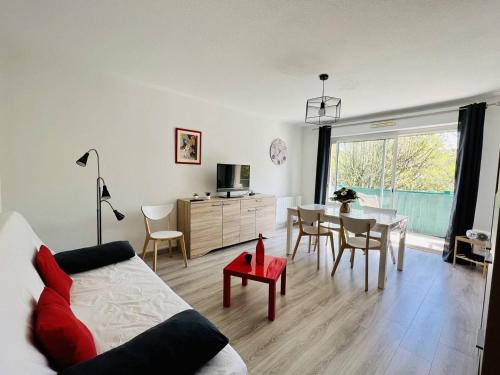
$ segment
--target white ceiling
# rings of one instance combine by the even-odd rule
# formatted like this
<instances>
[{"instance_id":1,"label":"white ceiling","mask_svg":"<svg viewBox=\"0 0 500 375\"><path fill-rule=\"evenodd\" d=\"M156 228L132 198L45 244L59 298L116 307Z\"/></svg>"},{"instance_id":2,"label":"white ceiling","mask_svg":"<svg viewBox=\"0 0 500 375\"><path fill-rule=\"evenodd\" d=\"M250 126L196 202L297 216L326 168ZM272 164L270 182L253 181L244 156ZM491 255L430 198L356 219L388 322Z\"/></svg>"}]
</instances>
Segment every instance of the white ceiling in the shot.
<instances>
[{"instance_id":1,"label":"white ceiling","mask_svg":"<svg viewBox=\"0 0 500 375\"><path fill-rule=\"evenodd\" d=\"M326 84L326 94L342 97L344 118L474 96L500 90L500 0L466 1L456 0L408 1L261 0L187 0L169 1L137 0L0 0L0 41L18 54L63 60L84 65L88 68L194 96L235 108L289 121L303 121L306 98L321 95L321 85L316 75L325 71L333 77Z\"/></svg>"}]
</instances>

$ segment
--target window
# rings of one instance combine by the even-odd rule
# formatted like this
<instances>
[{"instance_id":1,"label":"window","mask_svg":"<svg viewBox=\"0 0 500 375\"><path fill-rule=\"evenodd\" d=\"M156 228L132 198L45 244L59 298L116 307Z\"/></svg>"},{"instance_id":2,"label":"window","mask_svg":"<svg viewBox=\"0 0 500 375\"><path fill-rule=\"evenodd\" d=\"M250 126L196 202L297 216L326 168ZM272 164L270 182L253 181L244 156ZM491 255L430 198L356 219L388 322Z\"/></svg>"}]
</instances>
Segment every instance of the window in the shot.
<instances>
[{"instance_id":1,"label":"window","mask_svg":"<svg viewBox=\"0 0 500 375\"><path fill-rule=\"evenodd\" d=\"M409 229L415 232L444 237L447 229L453 197L457 139L457 130L444 130L442 131L414 134L394 134L368 139L333 139L332 143L329 193L331 197L334 191L344 186L356 190L361 197L355 206L362 205L397 209L399 213L404 214L410 217Z\"/></svg>"}]
</instances>

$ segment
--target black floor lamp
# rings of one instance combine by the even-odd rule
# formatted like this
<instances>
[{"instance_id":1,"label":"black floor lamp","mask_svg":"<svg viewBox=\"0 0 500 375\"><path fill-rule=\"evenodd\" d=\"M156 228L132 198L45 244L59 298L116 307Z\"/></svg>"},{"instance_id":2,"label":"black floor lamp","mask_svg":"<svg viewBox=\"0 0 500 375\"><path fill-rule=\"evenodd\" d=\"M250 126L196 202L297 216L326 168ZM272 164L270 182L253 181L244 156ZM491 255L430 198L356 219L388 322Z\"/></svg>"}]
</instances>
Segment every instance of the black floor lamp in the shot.
<instances>
[{"instance_id":1,"label":"black floor lamp","mask_svg":"<svg viewBox=\"0 0 500 375\"><path fill-rule=\"evenodd\" d=\"M108 201L111 197L108 189L103 178L100 176L100 172L99 155L96 149L91 149L76 161L77 165L84 167L86 166L88 157L91 151L95 152L97 159L97 169L98 175L96 183L97 212L97 243L98 245L102 244L102 229L101 210L101 206L102 202L106 202L111 208L117 220L120 221L124 219L125 215L114 209L110 202ZM102 183L102 190L101 187L101 181Z\"/></svg>"}]
</instances>

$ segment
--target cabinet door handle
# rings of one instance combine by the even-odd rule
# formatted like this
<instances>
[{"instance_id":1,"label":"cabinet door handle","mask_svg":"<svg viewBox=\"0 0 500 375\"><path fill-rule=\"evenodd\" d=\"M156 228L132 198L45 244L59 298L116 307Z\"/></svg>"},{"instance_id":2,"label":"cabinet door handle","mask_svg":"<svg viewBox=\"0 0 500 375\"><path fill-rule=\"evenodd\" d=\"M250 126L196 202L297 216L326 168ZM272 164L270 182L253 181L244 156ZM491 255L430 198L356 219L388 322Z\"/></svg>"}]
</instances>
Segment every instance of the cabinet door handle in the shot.
<instances>
[{"instance_id":1,"label":"cabinet door handle","mask_svg":"<svg viewBox=\"0 0 500 375\"><path fill-rule=\"evenodd\" d=\"M216 207L221 206L223 205L221 204L212 204L212 206Z\"/></svg>"},{"instance_id":2,"label":"cabinet door handle","mask_svg":"<svg viewBox=\"0 0 500 375\"><path fill-rule=\"evenodd\" d=\"M251 210L253 209L248 209L248 212L254 212L257 210L255 209Z\"/></svg>"}]
</instances>

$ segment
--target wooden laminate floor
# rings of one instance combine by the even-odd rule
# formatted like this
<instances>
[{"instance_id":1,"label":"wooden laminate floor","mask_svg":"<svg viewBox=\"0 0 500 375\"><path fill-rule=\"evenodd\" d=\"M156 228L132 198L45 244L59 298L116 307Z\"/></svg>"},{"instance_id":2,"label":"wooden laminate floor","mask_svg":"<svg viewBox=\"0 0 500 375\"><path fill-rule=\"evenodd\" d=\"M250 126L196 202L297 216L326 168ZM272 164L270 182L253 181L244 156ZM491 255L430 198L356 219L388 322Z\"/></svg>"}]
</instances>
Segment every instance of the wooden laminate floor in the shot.
<instances>
[{"instance_id":1,"label":"wooden laminate floor","mask_svg":"<svg viewBox=\"0 0 500 375\"><path fill-rule=\"evenodd\" d=\"M249 281L248 287L242 287L240 279L233 278L231 308L222 308L222 268L243 250L255 249L255 241L220 250L189 262L189 267L185 269L179 256L159 255L158 275L177 293L214 323L226 335L247 364L249 374L473 374L475 365L475 342L480 318L483 280L479 269L460 266L454 269L434 254L407 249L404 272L398 272L388 256L388 277L385 291L377 289L378 254L375 250L370 253L369 291L364 293L364 259L358 251L353 271L349 266L349 255L344 255L334 280L330 276L333 261L330 248L326 250L322 242L320 271L316 271L316 253L307 254L307 241L305 238L294 261L288 260L286 296L277 295L276 319L273 323L267 320L268 289L266 284ZM266 240L266 253L285 257L285 230L279 230L273 238Z\"/></svg>"}]
</instances>

